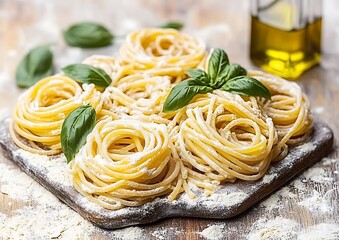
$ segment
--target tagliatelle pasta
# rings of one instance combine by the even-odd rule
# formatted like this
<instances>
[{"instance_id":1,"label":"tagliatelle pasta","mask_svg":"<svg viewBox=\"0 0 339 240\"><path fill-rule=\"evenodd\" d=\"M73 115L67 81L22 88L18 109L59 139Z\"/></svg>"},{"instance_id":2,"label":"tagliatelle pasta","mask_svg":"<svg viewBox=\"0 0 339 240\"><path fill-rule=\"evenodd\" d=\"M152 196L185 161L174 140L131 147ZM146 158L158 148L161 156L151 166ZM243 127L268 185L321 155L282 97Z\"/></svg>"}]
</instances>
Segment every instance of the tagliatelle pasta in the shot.
<instances>
[{"instance_id":1,"label":"tagliatelle pasta","mask_svg":"<svg viewBox=\"0 0 339 240\"><path fill-rule=\"evenodd\" d=\"M72 110L83 104L91 104L97 112L97 123L93 130L87 137L87 141L70 164L74 187L82 194L94 202L108 209L117 209L127 206L138 206L160 196L167 196L169 200L174 200L183 192L191 198L195 197L195 188L203 189L206 195L211 195L220 184L229 184L237 179L252 181L261 178L266 172L271 162L283 159L288 152L289 147L305 141L311 132L312 122L307 97L296 83L256 71L247 74L255 78L268 88L272 96L271 100L255 97L246 97L216 89L209 93L196 95L188 105L176 111L164 113L163 106L167 96L176 83L186 78L186 71L194 68L207 69L206 50L204 44L196 39L173 29L144 29L129 34L116 57L94 56L85 60L84 63L100 68L112 78L112 83L101 93L95 89L94 85L82 85L62 75L53 76L40 81L21 96L18 102L13 119L12 138L18 146L30 152L49 155L61 152L60 129L64 119Z\"/></svg>"}]
</instances>

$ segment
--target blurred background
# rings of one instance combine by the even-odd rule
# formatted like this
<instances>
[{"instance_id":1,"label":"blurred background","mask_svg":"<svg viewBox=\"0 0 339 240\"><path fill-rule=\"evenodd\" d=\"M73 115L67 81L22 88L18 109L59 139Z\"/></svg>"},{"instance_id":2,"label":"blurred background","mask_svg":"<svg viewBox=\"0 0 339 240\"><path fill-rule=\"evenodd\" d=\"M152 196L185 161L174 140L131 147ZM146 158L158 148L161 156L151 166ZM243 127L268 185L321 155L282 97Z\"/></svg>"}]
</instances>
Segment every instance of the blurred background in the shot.
<instances>
[{"instance_id":1,"label":"blurred background","mask_svg":"<svg viewBox=\"0 0 339 240\"><path fill-rule=\"evenodd\" d=\"M229 0L139 0L130 1L112 0L74 0L70 1L50 0L0 0L0 89L6 88L5 92L1 94L1 98L13 98L13 105L18 91L14 85L15 68L24 55L35 46L46 43L53 43L55 58L54 58L56 70L70 63L79 62L89 55L95 54L114 55L125 34L143 27L153 27L171 20L183 22L185 27L183 31L200 38L210 47L220 47L226 50L232 60L250 68L254 68L249 58L250 24L250 0L233 1ZM68 47L63 40L62 33L70 25L82 21L92 21L101 23L117 36L113 46L91 50L83 50L79 48ZM339 1L333 0L323 0L323 29L322 44L323 58L326 68L336 68L335 55L339 53ZM0 108L3 113L7 107L0 102Z\"/></svg>"}]
</instances>

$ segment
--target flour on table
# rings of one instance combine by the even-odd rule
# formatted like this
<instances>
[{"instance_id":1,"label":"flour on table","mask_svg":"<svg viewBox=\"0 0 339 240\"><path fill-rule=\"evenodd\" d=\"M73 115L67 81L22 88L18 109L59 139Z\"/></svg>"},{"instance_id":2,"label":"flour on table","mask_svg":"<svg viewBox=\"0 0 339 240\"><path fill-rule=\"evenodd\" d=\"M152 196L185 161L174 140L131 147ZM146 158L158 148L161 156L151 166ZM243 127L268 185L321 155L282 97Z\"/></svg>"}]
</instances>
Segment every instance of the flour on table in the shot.
<instances>
[{"instance_id":1,"label":"flour on table","mask_svg":"<svg viewBox=\"0 0 339 240\"><path fill-rule=\"evenodd\" d=\"M323 168L314 166L316 167L309 168L306 172L303 173L301 177L304 178L304 181L309 181L309 180L316 183L321 183L330 182L334 180L330 177L328 175Z\"/></svg>"},{"instance_id":2,"label":"flour on table","mask_svg":"<svg viewBox=\"0 0 339 240\"><path fill-rule=\"evenodd\" d=\"M290 198L291 199L295 199L297 195L291 191L290 187L284 187L282 188L267 198L258 205L261 207L265 207L266 210L271 211L275 209L280 209L284 208L284 203L288 202Z\"/></svg>"},{"instance_id":3,"label":"flour on table","mask_svg":"<svg viewBox=\"0 0 339 240\"><path fill-rule=\"evenodd\" d=\"M278 217L277 218L269 220L267 218L263 218L254 223L250 232L245 239L250 240L290 240L295 239L302 240L339 240L339 224L322 223L311 226L304 228L298 223L294 220Z\"/></svg>"},{"instance_id":4,"label":"flour on table","mask_svg":"<svg viewBox=\"0 0 339 240\"><path fill-rule=\"evenodd\" d=\"M209 240L219 240L224 239L224 226L222 225L212 225L206 228L205 228L202 232L198 233L206 239Z\"/></svg>"},{"instance_id":5,"label":"flour on table","mask_svg":"<svg viewBox=\"0 0 339 240\"><path fill-rule=\"evenodd\" d=\"M182 231L177 230L179 229L172 227L168 227L170 228L161 228L152 232L151 235L157 239L158 240L172 239L176 236L184 232ZM168 237L171 236L170 238Z\"/></svg>"},{"instance_id":6,"label":"flour on table","mask_svg":"<svg viewBox=\"0 0 339 240\"><path fill-rule=\"evenodd\" d=\"M322 163L323 166L331 166L333 162L333 159L327 158L323 158Z\"/></svg>"},{"instance_id":7,"label":"flour on table","mask_svg":"<svg viewBox=\"0 0 339 240\"><path fill-rule=\"evenodd\" d=\"M311 240L338 240L339 238L339 225L337 224L320 223L320 224L315 225L307 228L302 231L298 236L298 240L306 240L304 239Z\"/></svg>"},{"instance_id":8,"label":"flour on table","mask_svg":"<svg viewBox=\"0 0 339 240\"><path fill-rule=\"evenodd\" d=\"M129 240L137 240L144 239L145 237L142 229L138 227L127 227L129 228L125 228L117 230L113 232L112 233L112 237L114 237L118 239Z\"/></svg>"},{"instance_id":9,"label":"flour on table","mask_svg":"<svg viewBox=\"0 0 339 240\"><path fill-rule=\"evenodd\" d=\"M247 236L246 240L278 240L282 239L286 240L291 239L296 239L297 235L297 233L300 227L298 223L295 221L290 219L286 219L281 217L277 217L277 218L268 220L270 219L264 218L260 219L256 222L254 224L252 227L251 231Z\"/></svg>"},{"instance_id":10,"label":"flour on table","mask_svg":"<svg viewBox=\"0 0 339 240\"><path fill-rule=\"evenodd\" d=\"M331 211L332 210L330 202L331 197L335 198L334 197L336 196L332 196L333 193L339 189L333 189L331 190L330 190L323 195L318 192L319 191L314 190L311 196L306 198L302 201L298 203L300 205L307 208L309 210L314 212L323 213L327 213Z\"/></svg>"},{"instance_id":11,"label":"flour on table","mask_svg":"<svg viewBox=\"0 0 339 240\"><path fill-rule=\"evenodd\" d=\"M292 186L300 192L302 192L306 190L305 188L305 184L299 179L297 179L292 182Z\"/></svg>"},{"instance_id":12,"label":"flour on table","mask_svg":"<svg viewBox=\"0 0 339 240\"><path fill-rule=\"evenodd\" d=\"M338 191L337 189L333 189L323 194L315 190L313 190L311 194L306 194L309 185L320 184L325 184L329 182L333 181L333 178L329 177L329 173L325 171L325 169L319 166L328 166L328 164L332 163L332 159L324 158L322 161L306 171L297 179L293 181L287 186L282 188L260 203L259 206L264 208L269 211L283 209L289 206L285 203L292 202L288 199L293 199L293 203L294 202L301 207L303 207L315 214L324 214L333 211L333 207L331 206L330 199L335 197L333 195L334 191ZM297 202L297 196L299 196L299 200ZM295 193L296 191L298 195Z\"/></svg>"}]
</instances>

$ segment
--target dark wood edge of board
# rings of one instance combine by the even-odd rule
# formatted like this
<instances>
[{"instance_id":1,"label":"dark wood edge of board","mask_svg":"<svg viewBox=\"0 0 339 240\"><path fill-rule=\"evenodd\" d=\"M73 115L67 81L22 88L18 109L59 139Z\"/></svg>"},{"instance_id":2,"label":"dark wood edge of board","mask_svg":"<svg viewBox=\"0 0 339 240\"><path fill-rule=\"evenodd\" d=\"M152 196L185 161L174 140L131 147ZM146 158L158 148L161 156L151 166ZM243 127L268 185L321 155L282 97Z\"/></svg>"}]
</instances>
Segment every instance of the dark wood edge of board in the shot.
<instances>
[{"instance_id":1,"label":"dark wood edge of board","mask_svg":"<svg viewBox=\"0 0 339 240\"><path fill-rule=\"evenodd\" d=\"M303 150L303 145L290 149L289 154L282 161L272 164L267 173L275 176L273 181L267 182L260 180L252 182L238 180L234 183L226 183L221 188L230 188L230 191L239 189L246 193L246 197L241 201L230 206L220 206L220 208L210 209L202 202L197 201L196 204L188 204L184 201L178 200L171 202L164 198L159 198L155 201L143 205L138 207L129 207L114 211L105 209L97 205L95 208L88 208L89 204L95 205L85 199L72 187L67 187L47 180L46 174L28 163L30 159L24 159L14 153L18 148L11 139L8 128L9 119L0 122L0 145L4 150L4 154L11 160L17 164L20 168L70 207L76 211L82 216L96 225L103 228L113 229L140 224L144 224L154 222L158 220L170 217L191 217L221 219L233 217L245 211L276 190L302 171L310 167L327 155L332 150L333 144L333 132L327 125L319 121L316 121L313 128L313 132L307 142L303 143L312 145L312 151L307 151Z\"/></svg>"}]
</instances>

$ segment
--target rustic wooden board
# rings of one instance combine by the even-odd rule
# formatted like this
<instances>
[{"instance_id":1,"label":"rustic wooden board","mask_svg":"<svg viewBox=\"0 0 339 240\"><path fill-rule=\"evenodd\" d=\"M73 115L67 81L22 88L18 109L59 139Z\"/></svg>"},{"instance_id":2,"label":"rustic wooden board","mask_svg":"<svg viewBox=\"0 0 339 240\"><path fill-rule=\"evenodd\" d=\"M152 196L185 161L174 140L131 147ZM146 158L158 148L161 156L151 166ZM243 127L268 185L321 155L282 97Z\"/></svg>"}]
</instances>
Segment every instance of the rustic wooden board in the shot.
<instances>
[{"instance_id":1,"label":"rustic wooden board","mask_svg":"<svg viewBox=\"0 0 339 240\"><path fill-rule=\"evenodd\" d=\"M321 122L317 121L314 126L313 132L308 141L301 145L292 149L284 160L272 165L263 179L254 182L238 181L234 183L225 184L209 197L204 197L200 190L196 190L197 198L191 201L184 193L177 200L170 202L165 198L158 198L151 202L139 207L129 207L114 211L108 210L88 201L85 197L81 196L72 186L64 183L58 178L53 178L49 173L53 171L53 161L58 158L63 158L62 155L49 158L48 164L42 162L38 163L26 154L22 155L22 151L12 141L8 129L9 119L0 122L0 144L8 158L14 162L25 172L86 219L103 228L113 229L128 226L153 222L168 217L193 217L223 219L235 216L250 208L262 199L283 185L292 178L302 171L313 165L332 150L333 140L333 132L327 125ZM64 169L68 169L66 163L61 162L64 164Z\"/></svg>"}]
</instances>

